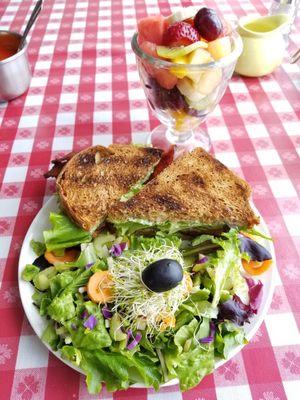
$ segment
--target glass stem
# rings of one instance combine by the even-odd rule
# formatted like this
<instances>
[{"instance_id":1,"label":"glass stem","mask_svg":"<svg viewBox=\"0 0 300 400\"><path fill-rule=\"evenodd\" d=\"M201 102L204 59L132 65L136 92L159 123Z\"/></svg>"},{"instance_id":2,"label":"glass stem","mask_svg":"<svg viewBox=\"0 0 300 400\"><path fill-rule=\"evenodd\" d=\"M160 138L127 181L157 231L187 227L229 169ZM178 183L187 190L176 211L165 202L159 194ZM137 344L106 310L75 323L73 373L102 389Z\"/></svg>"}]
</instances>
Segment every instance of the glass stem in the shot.
<instances>
[{"instance_id":1,"label":"glass stem","mask_svg":"<svg viewBox=\"0 0 300 400\"><path fill-rule=\"evenodd\" d=\"M169 142L170 142L173 144L179 144L185 142L191 138L192 136L193 138L193 132L192 130L184 131L179 131L174 128L174 126L169 126L166 133L166 136Z\"/></svg>"}]
</instances>

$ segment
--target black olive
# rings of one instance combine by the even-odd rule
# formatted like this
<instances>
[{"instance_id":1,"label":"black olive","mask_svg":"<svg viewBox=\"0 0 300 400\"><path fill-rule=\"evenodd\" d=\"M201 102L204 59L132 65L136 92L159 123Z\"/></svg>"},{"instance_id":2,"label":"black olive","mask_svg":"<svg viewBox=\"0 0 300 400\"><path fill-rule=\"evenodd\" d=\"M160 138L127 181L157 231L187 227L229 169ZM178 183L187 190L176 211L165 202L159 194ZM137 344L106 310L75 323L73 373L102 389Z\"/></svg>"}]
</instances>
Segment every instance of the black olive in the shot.
<instances>
[{"instance_id":1,"label":"black olive","mask_svg":"<svg viewBox=\"0 0 300 400\"><path fill-rule=\"evenodd\" d=\"M32 264L36 266L42 270L43 270L51 266L53 264L51 264L45 259L44 255L42 255L40 256L34 260Z\"/></svg>"},{"instance_id":2,"label":"black olive","mask_svg":"<svg viewBox=\"0 0 300 400\"><path fill-rule=\"evenodd\" d=\"M251 260L256 261L263 262L261 261L272 259L272 256L269 251L257 242L250 238L242 235L240 235L239 239L240 243L239 248L241 253L245 252L249 255Z\"/></svg>"},{"instance_id":3,"label":"black olive","mask_svg":"<svg viewBox=\"0 0 300 400\"><path fill-rule=\"evenodd\" d=\"M176 260L168 259L162 259L148 265L142 273L142 281L146 287L150 290L154 292L164 292L170 290L174 288L182 281L183 277L183 271L182 267Z\"/></svg>"}]
</instances>

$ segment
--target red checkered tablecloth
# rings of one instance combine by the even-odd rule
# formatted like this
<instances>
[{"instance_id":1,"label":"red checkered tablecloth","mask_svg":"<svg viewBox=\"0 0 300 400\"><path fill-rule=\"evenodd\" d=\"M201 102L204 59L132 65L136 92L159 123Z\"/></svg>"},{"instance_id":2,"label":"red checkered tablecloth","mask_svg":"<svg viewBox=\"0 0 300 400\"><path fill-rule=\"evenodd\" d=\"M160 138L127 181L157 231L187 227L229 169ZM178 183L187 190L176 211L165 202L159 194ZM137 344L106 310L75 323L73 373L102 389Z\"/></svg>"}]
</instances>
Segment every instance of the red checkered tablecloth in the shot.
<instances>
[{"instance_id":1,"label":"red checkered tablecloth","mask_svg":"<svg viewBox=\"0 0 300 400\"><path fill-rule=\"evenodd\" d=\"M214 152L219 159L249 181L253 188L253 200L267 223L275 242L278 270L274 297L266 319L249 345L239 354L203 380L199 386L185 393L180 392L178 386L165 388L156 393L152 390L136 389L111 394L104 391L97 397L88 395L83 377L48 353L29 325L20 303L17 284L17 269L19 253L25 233L37 212L54 190L54 182L44 180L42 173L48 169L50 160L73 149L78 150L93 144L125 143L133 141L143 142L147 133L158 123L148 110L143 91L140 85L130 41L138 18L160 12L166 15L179 6L192 4L188 1L132 0L93 0L46 0L37 24L32 31L29 53L33 76L28 93L9 103L0 104L0 322L0 400L39 400L44 399L67 400L101 398L105 399L210 400L299 400L300 386L300 203L300 127L298 121L300 107L298 66L285 63L275 73L260 79L233 78L221 103L208 118L206 127L212 137ZM22 30L34 5L31 0L0 0L0 29ZM255 12L265 14L271 3L260 0L207 0L206 5L218 8L227 19ZM291 36L290 51L299 46L299 37L294 29Z\"/></svg>"}]
</instances>

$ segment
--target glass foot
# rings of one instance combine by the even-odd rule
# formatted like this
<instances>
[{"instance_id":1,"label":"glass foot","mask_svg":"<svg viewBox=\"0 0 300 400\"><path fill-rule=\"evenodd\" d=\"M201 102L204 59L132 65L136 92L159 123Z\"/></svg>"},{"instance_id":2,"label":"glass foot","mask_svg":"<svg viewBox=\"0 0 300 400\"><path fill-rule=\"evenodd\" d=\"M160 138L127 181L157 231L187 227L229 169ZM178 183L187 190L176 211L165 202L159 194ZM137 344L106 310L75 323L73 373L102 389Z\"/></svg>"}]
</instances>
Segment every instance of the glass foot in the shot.
<instances>
[{"instance_id":1,"label":"glass foot","mask_svg":"<svg viewBox=\"0 0 300 400\"><path fill-rule=\"evenodd\" d=\"M190 151L197 147L201 147L208 152L211 150L211 141L209 135L204 131L198 127L191 132L189 132L185 135L178 137L169 134L167 126L161 124L154 129L150 134L147 141L147 144L150 144L154 147L160 148L166 151L170 148L171 145L175 145L175 158L182 154Z\"/></svg>"}]
</instances>

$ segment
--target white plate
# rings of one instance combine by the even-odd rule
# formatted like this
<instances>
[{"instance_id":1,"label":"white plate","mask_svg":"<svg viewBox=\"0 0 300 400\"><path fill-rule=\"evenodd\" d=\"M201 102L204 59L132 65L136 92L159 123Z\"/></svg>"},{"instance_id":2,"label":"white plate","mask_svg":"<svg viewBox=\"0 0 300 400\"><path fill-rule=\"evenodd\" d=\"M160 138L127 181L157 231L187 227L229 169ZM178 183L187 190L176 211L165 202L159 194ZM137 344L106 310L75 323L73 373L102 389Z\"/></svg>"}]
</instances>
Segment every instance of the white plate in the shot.
<instances>
[{"instance_id":1,"label":"white plate","mask_svg":"<svg viewBox=\"0 0 300 400\"><path fill-rule=\"evenodd\" d=\"M18 279L20 295L23 307L26 315L33 329L40 339L42 334L48 323L46 319L40 316L37 308L33 305L31 297L34 292L34 288L32 284L21 279L21 274L26 264L32 263L36 256L30 246L31 239L43 241L43 237L42 232L46 229L50 229L49 218L49 213L58 211L57 199L53 195L45 204L36 216L31 225L25 237L20 254L18 272ZM248 341L252 338L261 324L267 312L273 295L275 270L276 266L274 248L272 242L265 240L263 244L272 254L273 262L272 267L266 272L259 276L264 286L263 296L260 309L257 315L252 318L250 324L246 324L244 327ZM216 369L234 356L242 349L243 345L236 347L231 351L227 360L217 360L215 366ZM83 373L78 367L61 357L59 352L54 352L48 345L44 343L48 350L55 354L61 361L77 371ZM261 216L261 222L259 227L259 231L270 237L268 229ZM170 386L178 383L178 379L174 379L161 386ZM141 384L136 384L132 387L146 387ZM258 211L254 209L259 216Z\"/></svg>"}]
</instances>

